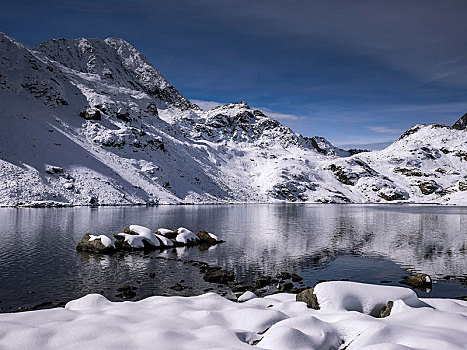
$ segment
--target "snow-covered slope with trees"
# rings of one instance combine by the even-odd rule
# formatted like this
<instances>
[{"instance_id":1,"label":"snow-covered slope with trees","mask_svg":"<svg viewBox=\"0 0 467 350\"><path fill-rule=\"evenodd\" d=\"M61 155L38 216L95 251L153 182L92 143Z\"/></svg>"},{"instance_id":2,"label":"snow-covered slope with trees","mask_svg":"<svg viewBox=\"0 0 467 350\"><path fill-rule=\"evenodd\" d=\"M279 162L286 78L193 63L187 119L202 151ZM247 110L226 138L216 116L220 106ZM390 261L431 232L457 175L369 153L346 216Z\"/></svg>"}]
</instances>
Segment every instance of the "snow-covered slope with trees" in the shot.
<instances>
[{"instance_id":1,"label":"snow-covered slope with trees","mask_svg":"<svg viewBox=\"0 0 467 350\"><path fill-rule=\"evenodd\" d=\"M303 137L258 110L251 109L245 102L229 104L204 111L185 98L133 46L121 39L68 39L50 40L34 47L26 46L5 35L0 34L0 205L113 205L163 203L267 202L280 201L309 202L385 202L389 201L467 204L467 144L466 115L452 127L437 125L416 125L385 150L368 152L346 151L335 147L322 137Z\"/></svg>"}]
</instances>

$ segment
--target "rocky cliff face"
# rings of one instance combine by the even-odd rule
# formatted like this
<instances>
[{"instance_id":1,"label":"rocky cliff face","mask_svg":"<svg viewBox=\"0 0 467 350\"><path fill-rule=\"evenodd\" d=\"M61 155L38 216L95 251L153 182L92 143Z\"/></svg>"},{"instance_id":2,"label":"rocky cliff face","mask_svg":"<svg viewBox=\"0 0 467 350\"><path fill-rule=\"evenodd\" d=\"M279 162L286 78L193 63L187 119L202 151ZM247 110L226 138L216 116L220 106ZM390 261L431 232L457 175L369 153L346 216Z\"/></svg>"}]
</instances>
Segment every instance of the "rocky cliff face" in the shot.
<instances>
[{"instance_id":1,"label":"rocky cliff face","mask_svg":"<svg viewBox=\"0 0 467 350\"><path fill-rule=\"evenodd\" d=\"M335 147L322 137L303 137L260 111L252 109L244 102L234 103L204 111L186 99L133 46L121 39L66 39L50 40L35 47L28 47L4 35L0 35L0 122L0 205L72 205L170 203L257 202L284 201L319 202L382 202L393 201L455 203L467 203L467 167L465 115L452 127L436 125L418 125L410 129L396 142L384 150L370 152L346 151Z\"/></svg>"}]
</instances>

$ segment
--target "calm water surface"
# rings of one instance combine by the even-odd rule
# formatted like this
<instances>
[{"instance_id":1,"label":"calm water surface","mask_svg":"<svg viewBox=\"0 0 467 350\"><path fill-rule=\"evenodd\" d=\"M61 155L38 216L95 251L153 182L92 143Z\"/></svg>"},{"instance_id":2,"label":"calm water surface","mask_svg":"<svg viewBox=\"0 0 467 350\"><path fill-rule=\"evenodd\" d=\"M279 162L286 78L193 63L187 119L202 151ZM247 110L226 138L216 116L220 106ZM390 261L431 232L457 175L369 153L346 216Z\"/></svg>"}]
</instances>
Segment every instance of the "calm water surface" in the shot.
<instances>
[{"instance_id":1,"label":"calm water surface","mask_svg":"<svg viewBox=\"0 0 467 350\"><path fill-rule=\"evenodd\" d=\"M0 208L0 312L16 311L20 307L31 306L47 301L57 302L71 300L89 293L100 293L112 300L119 300L115 290L122 285L137 285L137 299L153 295L197 295L205 288L217 286L204 282L197 268L176 260L157 259L158 256L200 260L234 271L238 279L251 283L258 275L273 275L282 271L296 272L303 277L305 285L313 286L320 280L342 279L381 284L397 285L402 276L414 273L427 273L436 279L430 294L416 291L422 297L458 297L467 295L467 207L455 207L396 205L228 205L80 208L22 209ZM104 255L78 253L74 248L85 232L110 235L123 230L128 224L139 224L155 229L162 227L173 228L184 226L194 231L205 229L218 235L227 242L204 251L194 248L182 248L146 253L141 252ZM192 288L177 292L168 288L183 279ZM148 277L153 271L155 278Z\"/></svg>"}]
</instances>

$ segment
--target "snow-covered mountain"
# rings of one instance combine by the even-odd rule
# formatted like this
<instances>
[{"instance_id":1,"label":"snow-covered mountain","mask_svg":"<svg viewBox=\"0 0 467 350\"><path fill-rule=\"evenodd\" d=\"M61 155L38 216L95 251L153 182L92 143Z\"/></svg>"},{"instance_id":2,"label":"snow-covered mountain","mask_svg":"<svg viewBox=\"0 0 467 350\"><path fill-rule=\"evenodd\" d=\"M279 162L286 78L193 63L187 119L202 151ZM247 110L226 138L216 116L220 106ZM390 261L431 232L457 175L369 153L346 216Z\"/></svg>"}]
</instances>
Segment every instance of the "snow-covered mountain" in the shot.
<instances>
[{"instance_id":1,"label":"snow-covered mountain","mask_svg":"<svg viewBox=\"0 0 467 350\"><path fill-rule=\"evenodd\" d=\"M313 202L385 202L389 201L467 204L467 144L466 115L452 127L437 125L416 125L385 150L368 152L346 151L335 147L322 137L303 137L260 111L252 109L244 102L228 104L205 111L186 99L133 46L121 39L68 39L50 40L34 47L28 47L0 33L0 205L26 205L42 203L81 205L95 205L165 203L269 202L276 201Z\"/></svg>"}]
</instances>

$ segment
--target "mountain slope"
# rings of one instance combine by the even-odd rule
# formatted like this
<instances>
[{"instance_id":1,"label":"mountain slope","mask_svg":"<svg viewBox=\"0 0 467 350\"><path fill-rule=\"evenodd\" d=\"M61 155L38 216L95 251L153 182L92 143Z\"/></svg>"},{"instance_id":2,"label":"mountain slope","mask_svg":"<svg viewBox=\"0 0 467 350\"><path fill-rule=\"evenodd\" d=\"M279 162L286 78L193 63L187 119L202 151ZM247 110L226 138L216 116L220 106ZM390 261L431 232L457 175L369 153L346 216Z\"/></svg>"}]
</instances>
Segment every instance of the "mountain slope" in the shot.
<instances>
[{"instance_id":1,"label":"mountain slope","mask_svg":"<svg viewBox=\"0 0 467 350\"><path fill-rule=\"evenodd\" d=\"M0 35L0 164L0 205L62 204L79 205L99 204L194 203L295 201L312 202L378 202L395 201L454 203L467 203L466 165L467 133L461 119L454 128L442 126L415 126L389 147L381 151L365 152L349 152L335 147L322 137L303 137L257 110L252 109L244 102L229 104L204 111L186 99L133 46L121 39L66 39L50 40L35 47L28 47L5 35Z\"/></svg>"}]
</instances>

